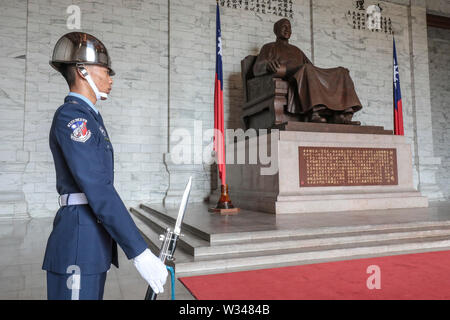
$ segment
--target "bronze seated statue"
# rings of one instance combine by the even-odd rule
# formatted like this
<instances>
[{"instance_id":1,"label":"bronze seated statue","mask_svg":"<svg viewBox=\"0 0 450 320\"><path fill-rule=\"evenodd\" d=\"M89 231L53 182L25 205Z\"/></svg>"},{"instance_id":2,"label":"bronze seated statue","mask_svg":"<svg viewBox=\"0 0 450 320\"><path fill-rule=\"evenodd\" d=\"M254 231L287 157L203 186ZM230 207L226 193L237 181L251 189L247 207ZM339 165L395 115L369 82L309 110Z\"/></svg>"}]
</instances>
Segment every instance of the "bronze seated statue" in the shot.
<instances>
[{"instance_id":1,"label":"bronze seated statue","mask_svg":"<svg viewBox=\"0 0 450 320\"><path fill-rule=\"evenodd\" d=\"M288 19L282 19L274 24L274 32L277 37L276 41L263 46L258 56L248 56L241 63L245 102L243 109L242 119L246 128L271 128L284 122L291 121L360 125L360 121L352 121L353 114L363 108L357 95L348 69L341 67L325 69L314 66L300 49L288 43L291 33L291 25Z\"/></svg>"}]
</instances>

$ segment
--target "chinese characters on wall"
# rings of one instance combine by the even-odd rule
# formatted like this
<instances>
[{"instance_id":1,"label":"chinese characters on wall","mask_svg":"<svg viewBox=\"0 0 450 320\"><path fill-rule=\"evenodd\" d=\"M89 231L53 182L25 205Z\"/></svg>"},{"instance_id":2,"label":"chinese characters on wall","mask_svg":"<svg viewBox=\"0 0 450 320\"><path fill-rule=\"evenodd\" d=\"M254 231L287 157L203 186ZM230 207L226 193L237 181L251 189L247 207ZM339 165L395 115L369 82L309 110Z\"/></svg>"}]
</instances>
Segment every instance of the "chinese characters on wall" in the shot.
<instances>
[{"instance_id":1,"label":"chinese characters on wall","mask_svg":"<svg viewBox=\"0 0 450 320\"><path fill-rule=\"evenodd\" d=\"M299 147L299 159L300 187L317 186L346 186L369 185L398 185L396 149L372 148L347 148L325 147Z\"/></svg>"},{"instance_id":2,"label":"chinese characters on wall","mask_svg":"<svg viewBox=\"0 0 450 320\"><path fill-rule=\"evenodd\" d=\"M272 14L280 17L293 18L293 9L292 11L293 4L293 0L220 0L219 4L223 7L246 10L264 14Z\"/></svg>"},{"instance_id":3,"label":"chinese characters on wall","mask_svg":"<svg viewBox=\"0 0 450 320\"><path fill-rule=\"evenodd\" d=\"M382 16L382 12L383 10L380 4L376 4L370 5L366 8L364 6L364 0L358 0L355 2L356 10L350 11L349 9L346 13L346 17L349 22L353 27L353 29L363 30L367 29L373 32L379 32L387 34L393 34L392 22L390 17Z\"/></svg>"}]
</instances>

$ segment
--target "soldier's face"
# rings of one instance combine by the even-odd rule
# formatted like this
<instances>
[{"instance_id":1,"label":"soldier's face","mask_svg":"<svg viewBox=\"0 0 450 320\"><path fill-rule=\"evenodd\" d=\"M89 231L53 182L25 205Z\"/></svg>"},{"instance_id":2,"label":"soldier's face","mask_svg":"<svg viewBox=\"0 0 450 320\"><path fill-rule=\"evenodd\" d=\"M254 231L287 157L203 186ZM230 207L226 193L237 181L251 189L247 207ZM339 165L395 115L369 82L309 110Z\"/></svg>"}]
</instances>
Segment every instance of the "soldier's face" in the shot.
<instances>
[{"instance_id":1,"label":"soldier's face","mask_svg":"<svg viewBox=\"0 0 450 320\"><path fill-rule=\"evenodd\" d=\"M286 21L287 22L284 22L279 26L277 36L282 39L287 40L290 38L291 34L291 27L290 23Z\"/></svg>"},{"instance_id":2,"label":"soldier's face","mask_svg":"<svg viewBox=\"0 0 450 320\"><path fill-rule=\"evenodd\" d=\"M109 72L108 68L96 65L87 65L88 72L91 76L97 87L100 92L103 92L108 94L111 92L113 80L109 74Z\"/></svg>"}]
</instances>

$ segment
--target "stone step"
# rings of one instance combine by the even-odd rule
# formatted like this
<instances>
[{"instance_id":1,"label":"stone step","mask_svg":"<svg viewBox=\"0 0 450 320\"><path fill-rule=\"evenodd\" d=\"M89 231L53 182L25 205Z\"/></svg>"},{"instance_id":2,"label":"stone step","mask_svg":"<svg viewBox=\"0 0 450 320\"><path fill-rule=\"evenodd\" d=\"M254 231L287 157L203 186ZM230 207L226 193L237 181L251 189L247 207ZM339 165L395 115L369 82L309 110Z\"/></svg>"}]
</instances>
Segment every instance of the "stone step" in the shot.
<instances>
[{"instance_id":1,"label":"stone step","mask_svg":"<svg viewBox=\"0 0 450 320\"><path fill-rule=\"evenodd\" d=\"M328 247L341 245L360 244L367 244L384 241L395 240L404 240L428 237L435 237L450 236L450 226L434 225L436 226L428 226L404 228L395 228L375 230L356 231L343 233L317 234L304 235L295 237L267 238L253 239L253 241L236 242L232 243L211 246L210 243L197 237L188 231L184 232L184 236L180 238L179 245L195 258L212 256L221 257L259 253L283 252L307 248L324 246ZM156 232L163 233L167 227L171 227L171 225L158 217L153 215L148 211L132 207L131 211L153 227Z\"/></svg>"},{"instance_id":2,"label":"stone step","mask_svg":"<svg viewBox=\"0 0 450 320\"><path fill-rule=\"evenodd\" d=\"M423 238L433 239L435 238L450 239L450 226L445 229L395 232L366 235L347 236L343 235L328 237L323 237L316 239L285 240L279 241L268 241L253 243L235 244L221 245L205 247L205 246L194 248L194 255L195 259L200 258L215 258L228 257L238 255L248 255L281 253L312 249L318 250L319 248L340 247L361 246L386 243L396 240L406 242Z\"/></svg>"},{"instance_id":3,"label":"stone step","mask_svg":"<svg viewBox=\"0 0 450 320\"><path fill-rule=\"evenodd\" d=\"M382 224L303 228L279 230L275 229L244 232L238 232L211 234L201 230L193 224L196 219L192 219L191 224L183 222L182 231L184 235L178 242L178 249L175 253L175 264L177 276L239 271L293 265L378 256L450 249L450 221L445 220L404 222L393 222L389 224ZM131 208L132 216L141 231L158 254L160 245L159 236L168 227L173 227L175 220L175 212L168 213L162 210L154 210L142 204L139 208Z\"/></svg>"},{"instance_id":4,"label":"stone step","mask_svg":"<svg viewBox=\"0 0 450 320\"><path fill-rule=\"evenodd\" d=\"M161 241L159 240L159 236L161 233L158 229L152 228L146 220L141 216L130 210L132 212L131 216L139 230L149 246L150 250L158 257L161 245ZM194 257L182 248L177 248L182 250L176 250L174 255L177 262L192 262Z\"/></svg>"},{"instance_id":5,"label":"stone step","mask_svg":"<svg viewBox=\"0 0 450 320\"><path fill-rule=\"evenodd\" d=\"M239 244L258 241L265 241L302 239L331 236L336 237L343 235L346 236L355 233L364 233L368 234L394 232L428 230L425 228L433 228L450 227L450 221L417 221L417 222L365 225L352 226L332 227L304 228L284 230L270 230L256 231L209 234L199 229L193 225L183 222L182 229L183 233L190 233L209 242L211 246L223 244ZM151 208L145 204L141 204L140 208L152 216L158 217L167 223L172 226L175 224L176 218L166 213Z\"/></svg>"},{"instance_id":6,"label":"stone step","mask_svg":"<svg viewBox=\"0 0 450 320\"><path fill-rule=\"evenodd\" d=\"M413 231L437 229L450 227L450 221L436 222L427 222L422 222L403 223L393 224L367 225L356 226L334 227L328 227L310 228L291 230L275 230L231 233L210 235L212 239L211 244L214 245L241 243L263 241L270 240L268 241L280 240L307 239L311 238L334 237L363 234L377 234L391 232Z\"/></svg>"},{"instance_id":7,"label":"stone step","mask_svg":"<svg viewBox=\"0 0 450 320\"><path fill-rule=\"evenodd\" d=\"M231 272L297 265L362 258L401 254L424 252L450 249L450 241L447 236L447 239L435 240L430 241L425 238L420 241L416 241L407 243L395 243L371 246L312 251L282 254L276 254L260 256L255 256L212 260L206 261L191 261L181 262L176 264L177 277L205 274Z\"/></svg>"},{"instance_id":8,"label":"stone step","mask_svg":"<svg viewBox=\"0 0 450 320\"><path fill-rule=\"evenodd\" d=\"M160 211L156 210L145 204L140 204L139 208L146 211L152 215L162 220L163 220L171 226L174 227L176 220L176 215L175 217ZM184 221L181 228L183 233L189 232L204 240L209 241L211 240L209 234L191 224L187 223Z\"/></svg>"},{"instance_id":9,"label":"stone step","mask_svg":"<svg viewBox=\"0 0 450 320\"><path fill-rule=\"evenodd\" d=\"M157 243L160 244L159 235L164 234L167 228L171 228L173 230L175 222L171 223L166 220L161 218L160 215L154 215L150 212L143 210L139 208L130 208L131 212L145 223L158 235L158 239ZM193 234L188 230L182 229L182 235L178 241L177 246L182 248L190 254L195 256L195 249L198 247L202 247L209 246L209 242L202 239Z\"/></svg>"}]
</instances>

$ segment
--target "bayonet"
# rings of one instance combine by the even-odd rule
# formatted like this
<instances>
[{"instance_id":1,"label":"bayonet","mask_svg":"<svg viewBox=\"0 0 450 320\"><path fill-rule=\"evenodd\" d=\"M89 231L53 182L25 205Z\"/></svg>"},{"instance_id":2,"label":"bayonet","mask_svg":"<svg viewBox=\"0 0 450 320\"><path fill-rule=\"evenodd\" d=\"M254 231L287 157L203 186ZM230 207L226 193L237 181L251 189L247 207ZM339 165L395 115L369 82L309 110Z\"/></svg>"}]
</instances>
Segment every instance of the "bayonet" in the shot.
<instances>
[{"instance_id":1,"label":"bayonet","mask_svg":"<svg viewBox=\"0 0 450 320\"><path fill-rule=\"evenodd\" d=\"M179 209L177 218L173 232L170 228L167 228L164 235L160 235L160 239L162 243L159 255L160 260L164 263L168 260L169 261L175 260L173 256L175 251L178 238L181 236L181 227L182 223L185 213L188 201L192 183L192 177L190 177L185 189L181 202ZM149 286L146 293L145 300L156 300L157 294L153 291L151 287Z\"/></svg>"},{"instance_id":2,"label":"bayonet","mask_svg":"<svg viewBox=\"0 0 450 320\"><path fill-rule=\"evenodd\" d=\"M181 230L181 225L184 217L187 204L191 188L192 181L192 177L190 177L187 185L184 192L180 206L177 219L175 225L174 229L174 233L178 235L179 237Z\"/></svg>"}]
</instances>

